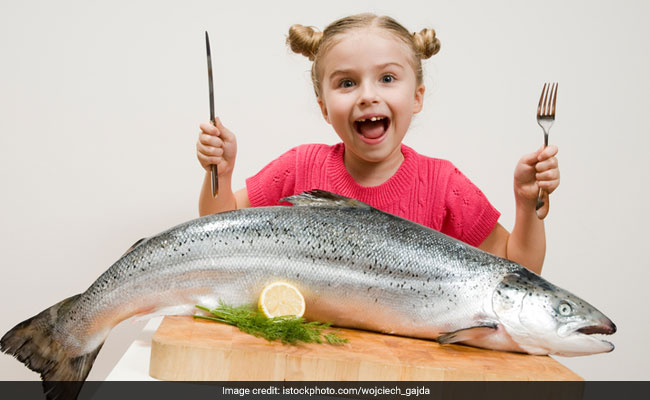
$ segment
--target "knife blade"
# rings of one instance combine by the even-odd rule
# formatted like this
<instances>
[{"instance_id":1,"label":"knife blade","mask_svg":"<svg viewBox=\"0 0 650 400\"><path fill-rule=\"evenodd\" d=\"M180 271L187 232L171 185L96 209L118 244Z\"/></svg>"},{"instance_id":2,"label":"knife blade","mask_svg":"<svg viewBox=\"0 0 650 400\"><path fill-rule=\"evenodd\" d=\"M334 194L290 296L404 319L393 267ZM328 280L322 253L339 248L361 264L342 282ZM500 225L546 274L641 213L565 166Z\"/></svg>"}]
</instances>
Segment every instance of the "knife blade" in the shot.
<instances>
[{"instance_id":1,"label":"knife blade","mask_svg":"<svg viewBox=\"0 0 650 400\"><path fill-rule=\"evenodd\" d=\"M209 38L207 30L205 32L208 71L209 89L210 115L210 120L213 125L215 124L214 98L213 87L213 81L212 66L210 46ZM211 165L211 183L212 193L213 197L216 197L218 193L218 176L217 165Z\"/></svg>"}]
</instances>

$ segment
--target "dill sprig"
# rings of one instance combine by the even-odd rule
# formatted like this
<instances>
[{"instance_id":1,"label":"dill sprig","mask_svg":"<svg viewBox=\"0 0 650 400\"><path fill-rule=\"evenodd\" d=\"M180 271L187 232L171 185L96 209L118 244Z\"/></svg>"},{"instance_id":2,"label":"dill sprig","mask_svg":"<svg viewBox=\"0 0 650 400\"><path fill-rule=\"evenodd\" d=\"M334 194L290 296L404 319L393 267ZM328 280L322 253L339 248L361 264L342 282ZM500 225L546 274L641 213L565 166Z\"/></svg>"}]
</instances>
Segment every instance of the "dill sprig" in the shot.
<instances>
[{"instance_id":1,"label":"dill sprig","mask_svg":"<svg viewBox=\"0 0 650 400\"><path fill-rule=\"evenodd\" d=\"M337 332L324 332L331 324L314 321L308 322L302 317L286 316L269 318L257 311L251 306L244 306L234 307L220 302L218 307L213 309L198 305L196 307L215 316L193 315L196 318L220 322L235 326L242 331L255 336L264 338L269 341L280 340L285 344L295 344L299 342L314 343L321 343L325 342L335 345L344 344L349 340L339 336Z\"/></svg>"}]
</instances>

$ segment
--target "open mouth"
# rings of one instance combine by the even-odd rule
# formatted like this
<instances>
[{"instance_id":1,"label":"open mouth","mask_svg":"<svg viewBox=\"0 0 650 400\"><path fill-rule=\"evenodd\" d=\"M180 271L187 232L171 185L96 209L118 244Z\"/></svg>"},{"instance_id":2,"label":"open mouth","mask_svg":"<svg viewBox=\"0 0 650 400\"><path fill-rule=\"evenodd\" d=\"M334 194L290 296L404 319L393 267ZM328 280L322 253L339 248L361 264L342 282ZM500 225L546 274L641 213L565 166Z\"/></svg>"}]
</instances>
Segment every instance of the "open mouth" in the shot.
<instances>
[{"instance_id":1,"label":"open mouth","mask_svg":"<svg viewBox=\"0 0 650 400\"><path fill-rule=\"evenodd\" d=\"M615 333L617 329L616 326L612 322L611 326L605 325L597 325L587 326L579 329L576 331L588 335L598 334L609 335Z\"/></svg>"},{"instance_id":2,"label":"open mouth","mask_svg":"<svg viewBox=\"0 0 650 400\"><path fill-rule=\"evenodd\" d=\"M355 130L360 136L362 141L369 144L375 144L381 142L386 136L391 121L389 117L378 115L360 118L353 122Z\"/></svg>"},{"instance_id":3,"label":"open mouth","mask_svg":"<svg viewBox=\"0 0 650 400\"><path fill-rule=\"evenodd\" d=\"M612 347L609 351L611 351L614 349L614 345L610 342L602 338L601 335L611 335L615 333L617 329L615 324L611 323L609 324L603 324L587 326L581 328L576 330L575 332L580 334L587 335L593 339L598 340Z\"/></svg>"}]
</instances>

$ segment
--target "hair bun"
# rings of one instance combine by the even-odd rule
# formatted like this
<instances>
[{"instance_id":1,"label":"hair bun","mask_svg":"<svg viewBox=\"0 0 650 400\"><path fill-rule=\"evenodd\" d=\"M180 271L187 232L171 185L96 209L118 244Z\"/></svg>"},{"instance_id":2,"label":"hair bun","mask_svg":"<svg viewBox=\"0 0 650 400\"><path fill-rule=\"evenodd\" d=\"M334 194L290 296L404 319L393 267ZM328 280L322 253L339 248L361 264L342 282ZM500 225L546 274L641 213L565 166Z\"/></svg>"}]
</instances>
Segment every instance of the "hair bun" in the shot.
<instances>
[{"instance_id":1,"label":"hair bun","mask_svg":"<svg viewBox=\"0 0 650 400\"><path fill-rule=\"evenodd\" d=\"M288 36L286 41L292 51L303 55L309 58L309 60L313 61L320 45L323 33L314 29L313 27L300 25L301 24L295 24L290 27Z\"/></svg>"},{"instance_id":2,"label":"hair bun","mask_svg":"<svg viewBox=\"0 0 650 400\"><path fill-rule=\"evenodd\" d=\"M427 59L436 54L440 49L440 41L436 37L435 30L426 28L418 32L413 33L413 40L417 51L421 59Z\"/></svg>"}]
</instances>

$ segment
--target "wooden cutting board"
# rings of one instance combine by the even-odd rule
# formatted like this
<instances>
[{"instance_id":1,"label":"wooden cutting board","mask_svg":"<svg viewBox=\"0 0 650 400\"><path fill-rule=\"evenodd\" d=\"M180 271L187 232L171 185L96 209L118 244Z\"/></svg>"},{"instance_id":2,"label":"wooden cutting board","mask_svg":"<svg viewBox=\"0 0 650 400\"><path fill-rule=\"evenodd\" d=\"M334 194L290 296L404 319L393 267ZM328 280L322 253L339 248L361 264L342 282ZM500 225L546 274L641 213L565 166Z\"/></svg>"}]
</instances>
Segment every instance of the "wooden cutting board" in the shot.
<instances>
[{"instance_id":1,"label":"wooden cutting board","mask_svg":"<svg viewBox=\"0 0 650 400\"><path fill-rule=\"evenodd\" d=\"M150 374L153 378L164 380L204 381L242 381L284 381L353 381L494 380L583 380L578 375L548 356L536 356L480 349L461 345L441 345L436 342L349 329L340 329L340 334L350 341L344 345L312 344L285 345L249 335L229 325L196 319L190 316L165 317L152 339Z\"/></svg>"}]
</instances>

